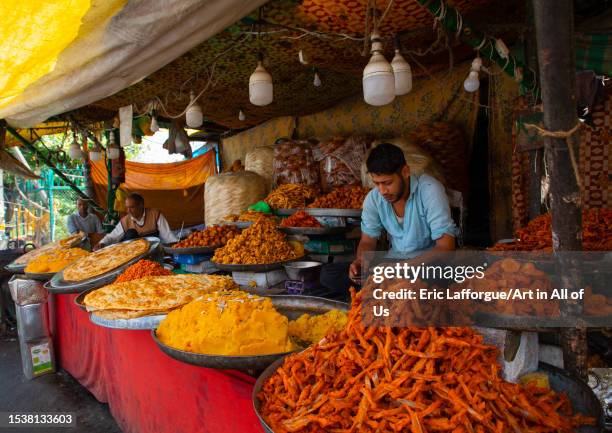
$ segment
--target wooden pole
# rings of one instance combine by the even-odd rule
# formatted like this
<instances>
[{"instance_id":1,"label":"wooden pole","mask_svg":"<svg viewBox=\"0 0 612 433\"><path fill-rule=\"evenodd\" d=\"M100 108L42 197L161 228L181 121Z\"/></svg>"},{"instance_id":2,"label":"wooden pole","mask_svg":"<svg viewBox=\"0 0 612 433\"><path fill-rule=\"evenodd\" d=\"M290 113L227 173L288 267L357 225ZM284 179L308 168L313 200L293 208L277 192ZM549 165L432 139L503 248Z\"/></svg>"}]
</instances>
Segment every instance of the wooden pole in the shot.
<instances>
[{"instance_id":1,"label":"wooden pole","mask_svg":"<svg viewBox=\"0 0 612 433\"><path fill-rule=\"evenodd\" d=\"M547 131L569 131L577 124L575 87L576 83L573 38L573 7L572 0L534 0L534 14L542 97L544 112L544 126ZM581 234L580 192L570 155L569 146L573 146L575 155L578 155L578 135L574 134L568 138L544 137L545 145L546 164L550 178L550 196L552 220L552 240L554 253L566 251L578 251L582 249ZM582 377L587 375L586 363L587 353L586 330L582 328L563 328L561 335L565 369ZM578 313L582 310L580 304L564 303L561 314ZM561 276L562 284L570 287L576 277L563 272Z\"/></svg>"}]
</instances>

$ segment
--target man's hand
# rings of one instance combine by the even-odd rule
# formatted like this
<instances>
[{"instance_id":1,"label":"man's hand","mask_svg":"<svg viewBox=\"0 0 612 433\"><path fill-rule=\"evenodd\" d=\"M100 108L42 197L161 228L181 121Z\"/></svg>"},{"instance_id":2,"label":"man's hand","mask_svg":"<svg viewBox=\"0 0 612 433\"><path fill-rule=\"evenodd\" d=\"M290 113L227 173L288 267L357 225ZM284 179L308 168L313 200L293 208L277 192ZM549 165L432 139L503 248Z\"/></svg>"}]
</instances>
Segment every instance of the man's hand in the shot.
<instances>
[{"instance_id":1,"label":"man's hand","mask_svg":"<svg viewBox=\"0 0 612 433\"><path fill-rule=\"evenodd\" d=\"M349 278L353 280L359 280L361 277L361 258L358 258L352 262L349 268Z\"/></svg>"},{"instance_id":2,"label":"man's hand","mask_svg":"<svg viewBox=\"0 0 612 433\"><path fill-rule=\"evenodd\" d=\"M99 243L93 247L93 251L96 251L101 249L105 247L106 245Z\"/></svg>"}]
</instances>

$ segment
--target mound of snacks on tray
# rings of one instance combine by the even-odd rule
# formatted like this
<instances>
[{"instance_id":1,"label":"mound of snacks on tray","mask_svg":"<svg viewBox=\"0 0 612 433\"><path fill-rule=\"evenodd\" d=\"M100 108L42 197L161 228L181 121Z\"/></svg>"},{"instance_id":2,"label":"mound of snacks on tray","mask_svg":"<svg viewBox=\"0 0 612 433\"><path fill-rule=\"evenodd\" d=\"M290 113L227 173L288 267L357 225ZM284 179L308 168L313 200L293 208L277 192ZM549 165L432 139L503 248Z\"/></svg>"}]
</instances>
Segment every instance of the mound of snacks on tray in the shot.
<instances>
[{"instance_id":1,"label":"mound of snacks on tray","mask_svg":"<svg viewBox=\"0 0 612 433\"><path fill-rule=\"evenodd\" d=\"M531 221L524 227L517 230L516 235L517 241L513 243L499 243L490 248L491 251L534 251L539 250L548 251L552 251L552 219L550 213L546 213L537 217ZM612 217L612 209L589 209L582 212L582 223L583 231L582 235L583 243L583 250L590 251L608 251L612 250Z\"/></svg>"},{"instance_id":2,"label":"mound of snacks on tray","mask_svg":"<svg viewBox=\"0 0 612 433\"><path fill-rule=\"evenodd\" d=\"M225 217L224 220L226 222L254 222L261 218L266 218L275 221L275 217L273 215L253 210L248 210L239 215L232 214Z\"/></svg>"},{"instance_id":3,"label":"mound of snacks on tray","mask_svg":"<svg viewBox=\"0 0 612 433\"><path fill-rule=\"evenodd\" d=\"M319 342L329 331L339 332L346 326L348 319L346 312L338 310L331 310L324 314L313 316L306 314L302 315L297 319L289 323L289 334L297 339L311 344Z\"/></svg>"},{"instance_id":4,"label":"mound of snacks on tray","mask_svg":"<svg viewBox=\"0 0 612 433\"><path fill-rule=\"evenodd\" d=\"M361 293L353 292L353 302L347 325L341 332L328 334L321 342L299 353L287 357L282 365L264 384L258 395L263 418L275 433L348 431L365 433L418 432L573 432L577 426L596 423L594 419L573 413L569 399L546 388L513 384L502 380L495 347L484 344L482 336L466 327L434 328L417 328L365 327L362 321Z\"/></svg>"},{"instance_id":5,"label":"mound of snacks on tray","mask_svg":"<svg viewBox=\"0 0 612 433\"><path fill-rule=\"evenodd\" d=\"M365 198L369 191L368 189L360 186L347 186L333 189L330 193L319 197L312 203L307 208L324 208L347 209L361 209Z\"/></svg>"},{"instance_id":6,"label":"mound of snacks on tray","mask_svg":"<svg viewBox=\"0 0 612 433\"><path fill-rule=\"evenodd\" d=\"M156 276L173 275L170 270L164 268L160 263L144 259L143 259L128 267L125 270L121 275L120 274L114 282L117 283L135 280L151 276Z\"/></svg>"},{"instance_id":7,"label":"mound of snacks on tray","mask_svg":"<svg viewBox=\"0 0 612 433\"><path fill-rule=\"evenodd\" d=\"M289 217L283 219L280 225L282 227L305 227L320 228L324 226L314 217L309 214L303 210L299 210Z\"/></svg>"},{"instance_id":8,"label":"mound of snacks on tray","mask_svg":"<svg viewBox=\"0 0 612 433\"><path fill-rule=\"evenodd\" d=\"M196 247L221 246L226 244L228 240L240 233L240 231L236 226L230 225L225 225L221 226L213 226L207 227L203 230L194 232L192 233L184 239L174 244L171 248L185 248Z\"/></svg>"},{"instance_id":9,"label":"mound of snacks on tray","mask_svg":"<svg viewBox=\"0 0 612 433\"><path fill-rule=\"evenodd\" d=\"M219 292L204 296L170 313L161 323L156 331L159 339L165 344L176 349L197 353L221 355L258 355L289 352L296 348L288 337L288 319L276 311L270 299L238 291L233 292Z\"/></svg>"},{"instance_id":10,"label":"mound of snacks on tray","mask_svg":"<svg viewBox=\"0 0 612 433\"><path fill-rule=\"evenodd\" d=\"M77 260L89 254L87 251L79 248L74 248L64 249L60 248L40 255L29 262L25 268L25 272L30 273L46 273L59 272Z\"/></svg>"},{"instance_id":11,"label":"mound of snacks on tray","mask_svg":"<svg viewBox=\"0 0 612 433\"><path fill-rule=\"evenodd\" d=\"M216 250L212 261L217 263L226 264L264 264L290 260L298 258L298 254L293 246L287 242L285 234L278 231L274 222L266 218L260 218L258 221L246 229L239 235L229 240L225 246Z\"/></svg>"},{"instance_id":12,"label":"mound of snacks on tray","mask_svg":"<svg viewBox=\"0 0 612 433\"><path fill-rule=\"evenodd\" d=\"M317 197L317 191L311 186L300 184L290 184L281 185L271 192L264 200L268 205L274 209L284 209L303 208L309 203Z\"/></svg>"},{"instance_id":13,"label":"mound of snacks on tray","mask_svg":"<svg viewBox=\"0 0 612 433\"><path fill-rule=\"evenodd\" d=\"M43 254L52 254L58 251L70 248L78 244L78 242L86 235L80 231L60 240L47 244L23 254L14 261L15 264L22 265L27 264Z\"/></svg>"}]
</instances>

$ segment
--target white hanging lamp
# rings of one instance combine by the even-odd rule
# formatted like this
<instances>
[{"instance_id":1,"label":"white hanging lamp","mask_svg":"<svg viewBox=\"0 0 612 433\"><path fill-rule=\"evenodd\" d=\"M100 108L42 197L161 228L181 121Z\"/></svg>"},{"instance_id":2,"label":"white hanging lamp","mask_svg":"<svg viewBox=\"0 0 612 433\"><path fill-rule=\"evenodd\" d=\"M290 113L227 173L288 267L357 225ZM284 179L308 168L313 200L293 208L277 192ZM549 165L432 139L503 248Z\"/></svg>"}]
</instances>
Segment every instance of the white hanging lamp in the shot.
<instances>
[{"instance_id":1,"label":"white hanging lamp","mask_svg":"<svg viewBox=\"0 0 612 433\"><path fill-rule=\"evenodd\" d=\"M479 88L480 83L479 80L479 72L482 66L482 61L480 57L476 57L472 62L471 69L468 76L464 82L464 89L468 92L476 92Z\"/></svg>"},{"instance_id":2,"label":"white hanging lamp","mask_svg":"<svg viewBox=\"0 0 612 433\"><path fill-rule=\"evenodd\" d=\"M317 68L313 68L314 76L313 80L313 84L315 87L319 87L323 84L322 83L321 79L318 73L318 69Z\"/></svg>"},{"instance_id":3,"label":"white hanging lamp","mask_svg":"<svg viewBox=\"0 0 612 433\"><path fill-rule=\"evenodd\" d=\"M120 150L115 141L114 135L114 131L111 130L109 136L109 142L107 148L107 158L111 160L118 159L120 156Z\"/></svg>"},{"instance_id":4,"label":"white hanging lamp","mask_svg":"<svg viewBox=\"0 0 612 433\"><path fill-rule=\"evenodd\" d=\"M192 91L190 94L190 101L189 106L186 112L186 125L191 128L198 128L202 125L203 121L203 115L202 108L197 103L195 99L195 95Z\"/></svg>"},{"instance_id":5,"label":"white hanging lamp","mask_svg":"<svg viewBox=\"0 0 612 433\"><path fill-rule=\"evenodd\" d=\"M150 128L151 132L155 133L159 131L159 126L155 113L155 111L152 111L150 115L151 117L151 121Z\"/></svg>"},{"instance_id":6,"label":"white hanging lamp","mask_svg":"<svg viewBox=\"0 0 612 433\"><path fill-rule=\"evenodd\" d=\"M240 121L244 121L246 120L246 116L242 109L239 110L238 118Z\"/></svg>"},{"instance_id":7,"label":"white hanging lamp","mask_svg":"<svg viewBox=\"0 0 612 433\"><path fill-rule=\"evenodd\" d=\"M404 95L408 93L412 90L412 73L410 65L401 54L400 50L401 48L399 41L399 37L396 36L395 41L395 55L392 60L391 65L393 70L395 87L395 95Z\"/></svg>"},{"instance_id":8,"label":"white hanging lamp","mask_svg":"<svg viewBox=\"0 0 612 433\"><path fill-rule=\"evenodd\" d=\"M267 71L263 65L263 56L260 51L256 69L251 75L249 79L249 99L252 104L258 106L265 106L270 104L273 100L273 85L272 76Z\"/></svg>"},{"instance_id":9,"label":"white hanging lamp","mask_svg":"<svg viewBox=\"0 0 612 433\"><path fill-rule=\"evenodd\" d=\"M383 106L392 102L395 97L395 80L392 67L387 61L382 53L383 49L382 41L378 33L374 31L371 36L371 41L372 45L371 50L372 55L363 72L363 80L362 78L364 99L366 103L375 106Z\"/></svg>"}]
</instances>

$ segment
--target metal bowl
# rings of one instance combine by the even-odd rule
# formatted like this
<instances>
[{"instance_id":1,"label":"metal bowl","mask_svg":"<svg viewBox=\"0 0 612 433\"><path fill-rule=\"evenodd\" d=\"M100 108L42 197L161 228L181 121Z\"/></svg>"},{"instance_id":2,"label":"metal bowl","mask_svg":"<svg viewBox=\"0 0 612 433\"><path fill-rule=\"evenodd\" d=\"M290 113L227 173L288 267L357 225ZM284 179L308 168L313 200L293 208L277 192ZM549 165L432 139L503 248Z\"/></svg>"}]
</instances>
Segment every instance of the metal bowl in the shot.
<instances>
[{"instance_id":1,"label":"metal bowl","mask_svg":"<svg viewBox=\"0 0 612 433\"><path fill-rule=\"evenodd\" d=\"M597 426L586 426L576 429L577 433L595 433L603 431L603 412L598 400L587 384L564 371L545 363L540 363L538 371L546 373L549 378L551 389L558 393L565 392L568 396L575 412L581 413L584 415L594 417L597 421ZM263 373L259 376L253 388L252 397L253 406L256 414L263 428L266 433L275 433L270 426L266 423L261 414L261 402L258 396L268 378L272 376L284 362L284 357L277 360L266 368Z\"/></svg>"},{"instance_id":2,"label":"metal bowl","mask_svg":"<svg viewBox=\"0 0 612 433\"><path fill-rule=\"evenodd\" d=\"M297 261L289 263L283 265L290 280L302 281L305 282L319 282L322 266L322 262L310 261Z\"/></svg>"},{"instance_id":3,"label":"metal bowl","mask_svg":"<svg viewBox=\"0 0 612 433\"><path fill-rule=\"evenodd\" d=\"M188 352L170 347L161 342L153 329L151 335L158 347L169 356L181 362L208 368L245 370L250 371L261 371L278 359L283 357L289 353L282 353L262 355L231 356L221 355L211 355ZM294 320L306 313L313 315L323 314L333 309L347 311L349 307L346 303L316 297L304 296L280 295L270 297L276 309L291 320Z\"/></svg>"}]
</instances>

